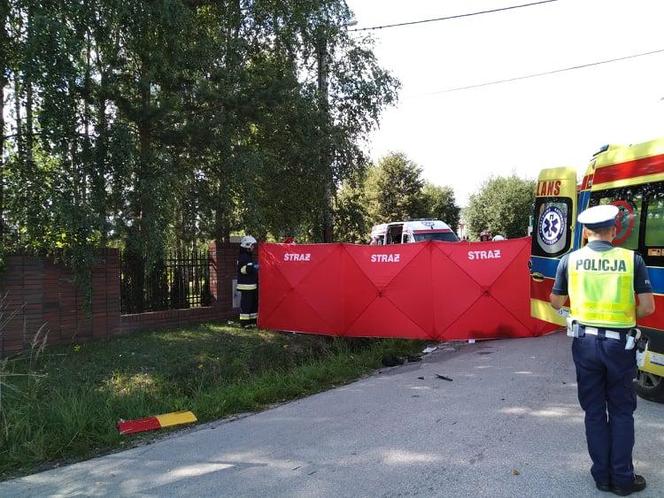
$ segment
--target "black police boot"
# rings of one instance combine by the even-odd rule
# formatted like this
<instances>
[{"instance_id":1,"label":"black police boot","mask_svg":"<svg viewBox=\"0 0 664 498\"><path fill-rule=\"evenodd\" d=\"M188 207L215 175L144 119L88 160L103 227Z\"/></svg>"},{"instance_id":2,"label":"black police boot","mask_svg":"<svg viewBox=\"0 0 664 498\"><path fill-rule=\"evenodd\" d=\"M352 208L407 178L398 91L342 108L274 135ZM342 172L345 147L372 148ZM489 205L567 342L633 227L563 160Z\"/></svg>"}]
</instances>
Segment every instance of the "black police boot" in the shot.
<instances>
[{"instance_id":1,"label":"black police boot","mask_svg":"<svg viewBox=\"0 0 664 498\"><path fill-rule=\"evenodd\" d=\"M625 496L629 495L634 492L638 492L644 490L646 487L646 482L643 476L639 475L635 475L631 486L626 488L622 488L615 486L615 485L611 487L611 491L615 494L621 496Z\"/></svg>"},{"instance_id":2,"label":"black police boot","mask_svg":"<svg viewBox=\"0 0 664 498\"><path fill-rule=\"evenodd\" d=\"M601 491L608 492L609 492L613 489L612 488L610 484L607 484L596 482L596 488Z\"/></svg>"}]
</instances>

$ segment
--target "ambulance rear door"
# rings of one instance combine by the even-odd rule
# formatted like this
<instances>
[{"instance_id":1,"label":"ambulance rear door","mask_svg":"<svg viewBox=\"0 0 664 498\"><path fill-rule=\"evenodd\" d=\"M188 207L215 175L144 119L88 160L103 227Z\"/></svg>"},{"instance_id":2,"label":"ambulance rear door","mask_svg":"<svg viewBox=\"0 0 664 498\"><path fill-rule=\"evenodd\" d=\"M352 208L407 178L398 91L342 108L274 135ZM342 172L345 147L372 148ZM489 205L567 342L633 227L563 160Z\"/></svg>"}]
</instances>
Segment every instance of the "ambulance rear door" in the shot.
<instances>
[{"instance_id":1,"label":"ambulance rear door","mask_svg":"<svg viewBox=\"0 0 664 498\"><path fill-rule=\"evenodd\" d=\"M533 219L534 225L532 235L530 270L530 292L531 314L534 318L561 325L565 325L565 318L554 310L549 303L549 295L553 286L557 267L561 257L573 250L573 236L576 217L577 199L576 168L561 167L542 170L537 181Z\"/></svg>"}]
</instances>

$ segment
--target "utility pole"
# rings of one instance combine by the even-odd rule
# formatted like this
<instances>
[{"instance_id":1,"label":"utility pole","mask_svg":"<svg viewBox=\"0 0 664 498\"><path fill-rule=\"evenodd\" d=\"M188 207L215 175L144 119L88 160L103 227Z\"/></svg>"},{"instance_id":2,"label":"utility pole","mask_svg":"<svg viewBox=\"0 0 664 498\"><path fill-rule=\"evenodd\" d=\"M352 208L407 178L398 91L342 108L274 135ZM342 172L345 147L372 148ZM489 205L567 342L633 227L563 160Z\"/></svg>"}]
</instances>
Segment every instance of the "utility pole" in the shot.
<instances>
[{"instance_id":1,"label":"utility pole","mask_svg":"<svg viewBox=\"0 0 664 498\"><path fill-rule=\"evenodd\" d=\"M324 123L321 127L324 133L328 133L330 121L329 108L329 66L328 41L328 24L319 25L316 40L316 47L319 105ZM325 174L324 198L322 224L322 241L326 243L334 242L333 225L333 209L332 202L335 189L332 167L332 152L328 142L329 136L321 137L324 145L320 153L320 159L322 168ZM357 20L352 20L341 27L346 28L357 24Z\"/></svg>"}]
</instances>

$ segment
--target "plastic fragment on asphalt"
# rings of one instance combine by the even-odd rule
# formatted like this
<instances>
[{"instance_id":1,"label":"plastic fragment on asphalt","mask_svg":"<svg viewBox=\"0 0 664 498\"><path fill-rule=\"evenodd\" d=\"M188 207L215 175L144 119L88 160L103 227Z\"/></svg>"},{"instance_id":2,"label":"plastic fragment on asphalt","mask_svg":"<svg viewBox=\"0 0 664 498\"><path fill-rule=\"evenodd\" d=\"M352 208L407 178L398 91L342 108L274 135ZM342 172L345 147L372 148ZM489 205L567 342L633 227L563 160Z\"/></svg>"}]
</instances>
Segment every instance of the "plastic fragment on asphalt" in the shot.
<instances>
[{"instance_id":1,"label":"plastic fragment on asphalt","mask_svg":"<svg viewBox=\"0 0 664 498\"><path fill-rule=\"evenodd\" d=\"M190 411L180 411L178 412L173 412L157 416L156 418L159 420L161 428L177 425L196 422L197 420L196 416Z\"/></svg>"},{"instance_id":2,"label":"plastic fragment on asphalt","mask_svg":"<svg viewBox=\"0 0 664 498\"><path fill-rule=\"evenodd\" d=\"M119 433L123 435L154 430L177 425L196 422L198 418L190 411L179 411L141 419L125 420L121 419L116 426Z\"/></svg>"},{"instance_id":3,"label":"plastic fragment on asphalt","mask_svg":"<svg viewBox=\"0 0 664 498\"><path fill-rule=\"evenodd\" d=\"M436 377L443 380L450 381L450 382L454 380L453 379L439 374L436 374Z\"/></svg>"},{"instance_id":4,"label":"plastic fragment on asphalt","mask_svg":"<svg viewBox=\"0 0 664 498\"><path fill-rule=\"evenodd\" d=\"M432 352L438 349L438 346L427 346L422 352L423 354L427 354Z\"/></svg>"},{"instance_id":5,"label":"plastic fragment on asphalt","mask_svg":"<svg viewBox=\"0 0 664 498\"><path fill-rule=\"evenodd\" d=\"M148 417L148 418L129 420L126 421L121 419L116 426L119 433L123 435L160 429L159 420L155 417Z\"/></svg>"}]
</instances>

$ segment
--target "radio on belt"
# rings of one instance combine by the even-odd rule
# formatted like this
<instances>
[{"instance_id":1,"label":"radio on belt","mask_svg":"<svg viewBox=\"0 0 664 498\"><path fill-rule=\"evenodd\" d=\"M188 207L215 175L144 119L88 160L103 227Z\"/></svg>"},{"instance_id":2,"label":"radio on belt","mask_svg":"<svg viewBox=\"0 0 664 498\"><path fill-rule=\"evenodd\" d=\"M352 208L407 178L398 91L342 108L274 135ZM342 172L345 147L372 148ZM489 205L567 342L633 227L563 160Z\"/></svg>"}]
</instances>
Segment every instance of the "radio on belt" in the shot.
<instances>
[{"instance_id":1,"label":"radio on belt","mask_svg":"<svg viewBox=\"0 0 664 498\"><path fill-rule=\"evenodd\" d=\"M633 328L627 333L626 340L625 350L633 350L637 342L641 337L641 332L639 328Z\"/></svg>"},{"instance_id":2,"label":"radio on belt","mask_svg":"<svg viewBox=\"0 0 664 498\"><path fill-rule=\"evenodd\" d=\"M567 316L566 320L567 326L567 337L580 338L585 336L585 332L577 320L572 318L571 316Z\"/></svg>"},{"instance_id":3,"label":"radio on belt","mask_svg":"<svg viewBox=\"0 0 664 498\"><path fill-rule=\"evenodd\" d=\"M644 336L637 340L636 349L636 362L639 369L645 365L646 356L648 351L648 344L649 342L648 337Z\"/></svg>"}]
</instances>

